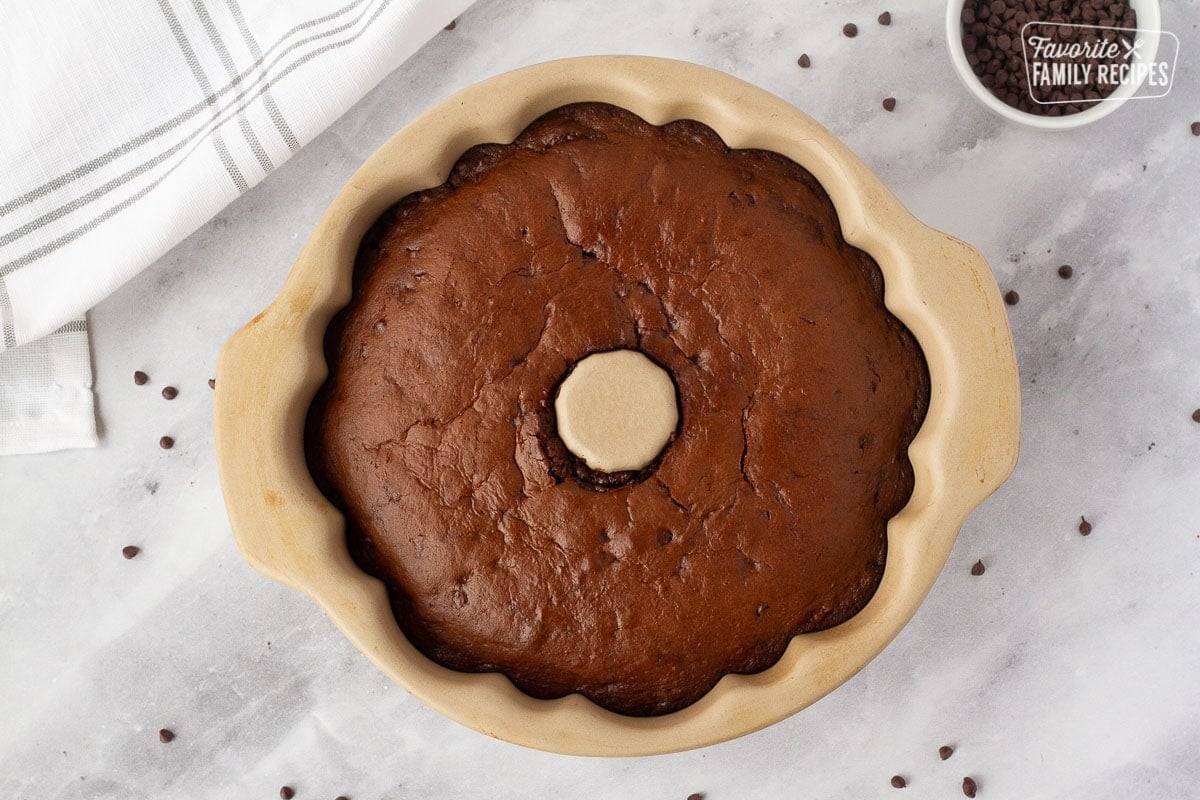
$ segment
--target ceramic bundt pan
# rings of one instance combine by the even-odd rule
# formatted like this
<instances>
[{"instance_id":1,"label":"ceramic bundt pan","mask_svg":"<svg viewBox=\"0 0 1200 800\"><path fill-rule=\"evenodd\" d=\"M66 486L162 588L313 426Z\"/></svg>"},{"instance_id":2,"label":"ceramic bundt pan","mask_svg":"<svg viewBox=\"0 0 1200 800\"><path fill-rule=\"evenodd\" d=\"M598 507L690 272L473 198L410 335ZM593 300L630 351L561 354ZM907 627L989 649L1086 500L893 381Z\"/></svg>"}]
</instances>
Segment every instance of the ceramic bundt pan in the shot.
<instances>
[{"instance_id":1,"label":"ceramic bundt pan","mask_svg":"<svg viewBox=\"0 0 1200 800\"><path fill-rule=\"evenodd\" d=\"M333 201L303 249L277 299L225 344L217 372L215 430L221 483L233 530L247 561L261 573L309 594L352 642L401 686L448 717L499 739L560 753L623 756L670 752L712 744L757 730L801 710L849 679L883 648L912 617L940 572L966 515L1004 482L1016 463L1019 439L1019 393L1013 342L997 286L984 258L969 245L920 224L858 159L823 127L781 99L731 76L697 65L646 57L583 57L536 65L486 80L442 101L404 128L367 160ZM479 143L512 141L532 120L561 105L594 100L624 107L656 126L687 117L711 126L731 148L760 148L784 154L812 172L833 199L846 241L872 255L884 274L886 306L915 334L927 358L932 388L927 418L909 450L916 485L908 505L889 522L886 570L876 595L860 613L836 628L795 637L778 664L759 674L725 676L700 702L668 715L640 719L609 712L578 695L541 701L522 694L503 675L455 673L428 660L406 640L395 621L384 585L355 566L346 548L343 517L316 488L306 467L303 436L307 407L328 372L321 347L328 322L350 300L352 269L361 238L383 211L407 194L441 184L462 152Z\"/></svg>"}]
</instances>

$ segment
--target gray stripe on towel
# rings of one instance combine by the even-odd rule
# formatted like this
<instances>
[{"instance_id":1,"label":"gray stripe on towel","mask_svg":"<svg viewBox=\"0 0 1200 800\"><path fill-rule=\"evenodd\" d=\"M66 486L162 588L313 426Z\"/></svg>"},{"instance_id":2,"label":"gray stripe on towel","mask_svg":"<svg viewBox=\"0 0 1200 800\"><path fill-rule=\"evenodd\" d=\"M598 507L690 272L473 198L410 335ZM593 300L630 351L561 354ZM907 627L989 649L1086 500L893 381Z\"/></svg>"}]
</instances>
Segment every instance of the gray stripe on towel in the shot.
<instances>
[{"instance_id":1,"label":"gray stripe on towel","mask_svg":"<svg viewBox=\"0 0 1200 800\"><path fill-rule=\"evenodd\" d=\"M230 52L222 40L220 33L202 0L192 0L192 5L219 57L230 79L233 80L237 78L238 73ZM239 110L237 115L238 125L247 143L265 174L269 174L274 169L274 165L258 138L243 110Z\"/></svg>"},{"instance_id":2,"label":"gray stripe on towel","mask_svg":"<svg viewBox=\"0 0 1200 800\"><path fill-rule=\"evenodd\" d=\"M188 41L183 29L168 0L158 0L159 7L166 19L169 27L189 67L203 94L209 97L214 97L211 85L193 49ZM226 146L219 129L213 129L212 136L214 147L239 193L247 191L249 186ZM214 120L217 116L214 100L208 104L212 111Z\"/></svg>"},{"instance_id":3,"label":"gray stripe on towel","mask_svg":"<svg viewBox=\"0 0 1200 800\"><path fill-rule=\"evenodd\" d=\"M234 80L224 86L213 95L205 98L166 121L146 130L114 148L26 192L0 204L0 218L36 200L68 185L77 179L100 168L173 130L197 115L218 99L237 87L253 72L259 71L259 81L266 78L265 70L261 68L265 59L297 33L335 19L352 10L368 0L355 0L347 5L329 14L294 26L266 50L264 54ZM345 25L310 37L297 44L309 43L341 32ZM280 54L280 58L295 47L290 45ZM177 151L178 145L170 151Z\"/></svg>"},{"instance_id":4,"label":"gray stripe on towel","mask_svg":"<svg viewBox=\"0 0 1200 800\"><path fill-rule=\"evenodd\" d=\"M49 254L84 235L112 216L138 201L174 172L203 141L196 142L162 175L130 197L111 207L89 222L16 259L0 266L0 277L11 273ZM308 53L286 67L246 100L242 107L252 102L270 86L280 81L296 69L318 56L354 42L368 30L374 22L390 4L392 0L383 1L358 32L344 39L329 43ZM230 118L226 116L224 120L213 121L214 128ZM248 89L236 97L234 102L245 95ZM190 139L198 136L198 131ZM221 113L229 110L227 106Z\"/></svg>"},{"instance_id":5,"label":"gray stripe on towel","mask_svg":"<svg viewBox=\"0 0 1200 800\"><path fill-rule=\"evenodd\" d=\"M268 88L263 94L264 104L280 136L288 147L290 152L294 153L298 151L300 146L298 141L277 105L271 92ZM227 4L242 36L253 57L256 65L261 65L263 60L263 54L256 39L253 35L236 0L227 0ZM265 73L260 69L261 76L265 78Z\"/></svg>"}]
</instances>

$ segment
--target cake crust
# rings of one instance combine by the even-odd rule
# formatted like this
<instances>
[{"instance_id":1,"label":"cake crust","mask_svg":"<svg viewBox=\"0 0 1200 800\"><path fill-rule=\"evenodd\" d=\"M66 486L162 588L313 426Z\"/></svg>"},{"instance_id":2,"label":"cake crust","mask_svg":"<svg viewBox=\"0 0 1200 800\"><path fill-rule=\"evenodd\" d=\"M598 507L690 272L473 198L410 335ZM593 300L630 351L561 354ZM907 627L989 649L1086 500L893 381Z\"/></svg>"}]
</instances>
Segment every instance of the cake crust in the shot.
<instances>
[{"instance_id":1,"label":"cake crust","mask_svg":"<svg viewBox=\"0 0 1200 800\"><path fill-rule=\"evenodd\" d=\"M906 451L928 408L928 372L915 338L884 308L882 274L870 256L844 242L832 203L812 175L778 153L728 149L710 128L689 120L657 127L613 106L577 103L535 120L512 144L477 146L462 156L444 185L403 198L366 235L356 266L354 296L325 339L330 375L310 408L305 448L314 479L347 516L349 544L358 564L387 583L402 631L430 658L456 670L501 672L533 697L555 697L578 691L605 708L636 716L666 713L696 702L725 674L758 672L776 662L794 635L840 624L866 605L883 575L887 523L912 495L913 477ZM598 474L571 458L554 431L554 392L573 364L591 353L625 348L641 351L669 372L678 390L680 421L676 435L655 463L637 473Z\"/></svg>"}]
</instances>

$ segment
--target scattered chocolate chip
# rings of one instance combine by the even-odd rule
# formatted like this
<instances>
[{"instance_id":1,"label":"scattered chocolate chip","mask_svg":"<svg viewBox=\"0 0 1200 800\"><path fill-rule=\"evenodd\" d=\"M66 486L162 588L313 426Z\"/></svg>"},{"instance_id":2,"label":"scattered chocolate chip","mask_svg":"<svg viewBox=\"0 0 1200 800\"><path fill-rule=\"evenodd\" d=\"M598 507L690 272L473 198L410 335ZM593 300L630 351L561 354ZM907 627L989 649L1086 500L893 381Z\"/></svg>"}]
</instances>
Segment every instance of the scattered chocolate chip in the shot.
<instances>
[{"instance_id":1,"label":"scattered chocolate chip","mask_svg":"<svg viewBox=\"0 0 1200 800\"><path fill-rule=\"evenodd\" d=\"M335 800L349 800L349 798L343 795L339 795Z\"/></svg>"},{"instance_id":2,"label":"scattered chocolate chip","mask_svg":"<svg viewBox=\"0 0 1200 800\"><path fill-rule=\"evenodd\" d=\"M797 62L800 67L806 69L811 67L811 59L808 54L803 54L798 58Z\"/></svg>"},{"instance_id":3,"label":"scattered chocolate chip","mask_svg":"<svg viewBox=\"0 0 1200 800\"><path fill-rule=\"evenodd\" d=\"M144 385L150 380L148 374L140 370L134 371L133 377L134 383L139 386Z\"/></svg>"},{"instance_id":4,"label":"scattered chocolate chip","mask_svg":"<svg viewBox=\"0 0 1200 800\"><path fill-rule=\"evenodd\" d=\"M1089 536L1093 529L1093 525L1082 516L1081 515L1078 527L1079 533L1083 536Z\"/></svg>"},{"instance_id":5,"label":"scattered chocolate chip","mask_svg":"<svg viewBox=\"0 0 1200 800\"><path fill-rule=\"evenodd\" d=\"M455 29L457 25L457 19L453 20L445 26L444 30L451 31Z\"/></svg>"},{"instance_id":6,"label":"scattered chocolate chip","mask_svg":"<svg viewBox=\"0 0 1200 800\"><path fill-rule=\"evenodd\" d=\"M289 786L285 786L280 787L279 794L281 800L291 800L295 795L295 791Z\"/></svg>"},{"instance_id":7,"label":"scattered chocolate chip","mask_svg":"<svg viewBox=\"0 0 1200 800\"><path fill-rule=\"evenodd\" d=\"M938 748L938 754L941 760L947 760L954 754L954 748L948 745L944 745Z\"/></svg>"},{"instance_id":8,"label":"scattered chocolate chip","mask_svg":"<svg viewBox=\"0 0 1200 800\"><path fill-rule=\"evenodd\" d=\"M655 541L658 546L665 546L670 544L673 539L673 532L665 528L659 530L655 535Z\"/></svg>"},{"instance_id":9,"label":"scattered chocolate chip","mask_svg":"<svg viewBox=\"0 0 1200 800\"><path fill-rule=\"evenodd\" d=\"M877 20L880 25L885 26L890 26L892 19L891 15L889 11L884 11L878 16Z\"/></svg>"},{"instance_id":10,"label":"scattered chocolate chip","mask_svg":"<svg viewBox=\"0 0 1200 800\"><path fill-rule=\"evenodd\" d=\"M976 781L970 777L964 777L962 783L962 790L964 795L969 798L975 798L977 793L978 786Z\"/></svg>"},{"instance_id":11,"label":"scattered chocolate chip","mask_svg":"<svg viewBox=\"0 0 1200 800\"><path fill-rule=\"evenodd\" d=\"M882 102L882 106L886 111L891 112L895 110L896 104L896 99L893 97L887 97Z\"/></svg>"},{"instance_id":12,"label":"scattered chocolate chip","mask_svg":"<svg viewBox=\"0 0 1200 800\"><path fill-rule=\"evenodd\" d=\"M215 378L211 378L209 379L208 380L208 384L210 388L215 390L216 383Z\"/></svg>"},{"instance_id":13,"label":"scattered chocolate chip","mask_svg":"<svg viewBox=\"0 0 1200 800\"><path fill-rule=\"evenodd\" d=\"M170 449L174 446L175 443L173 438L169 436L162 436L159 441L160 447L165 450Z\"/></svg>"},{"instance_id":14,"label":"scattered chocolate chip","mask_svg":"<svg viewBox=\"0 0 1200 800\"><path fill-rule=\"evenodd\" d=\"M977 560L972 566L970 570L971 575L976 576L982 576L985 572L985 566L981 560Z\"/></svg>"},{"instance_id":15,"label":"scattered chocolate chip","mask_svg":"<svg viewBox=\"0 0 1200 800\"><path fill-rule=\"evenodd\" d=\"M906 788L907 784L905 778L899 775L896 775L891 778L890 783L893 788Z\"/></svg>"},{"instance_id":16,"label":"scattered chocolate chip","mask_svg":"<svg viewBox=\"0 0 1200 800\"><path fill-rule=\"evenodd\" d=\"M1005 303L1011 306L1015 306L1019 301L1020 298L1018 293L1014 290L1009 290L1004 296Z\"/></svg>"},{"instance_id":17,"label":"scattered chocolate chip","mask_svg":"<svg viewBox=\"0 0 1200 800\"><path fill-rule=\"evenodd\" d=\"M1073 275L1073 268L1069 265L1065 265L1060 266L1057 271L1060 278L1065 279L1063 280L1070 279Z\"/></svg>"},{"instance_id":18,"label":"scattered chocolate chip","mask_svg":"<svg viewBox=\"0 0 1200 800\"><path fill-rule=\"evenodd\" d=\"M133 545L127 545L121 551L124 558L128 560L135 558L140 552L140 548Z\"/></svg>"},{"instance_id":19,"label":"scattered chocolate chip","mask_svg":"<svg viewBox=\"0 0 1200 800\"><path fill-rule=\"evenodd\" d=\"M178 389L173 386L167 386L162 389L162 397L167 400L174 400L178 395Z\"/></svg>"},{"instance_id":20,"label":"scattered chocolate chip","mask_svg":"<svg viewBox=\"0 0 1200 800\"><path fill-rule=\"evenodd\" d=\"M846 23L843 28L843 34L848 38L853 38L857 35L858 31L856 24L852 23Z\"/></svg>"},{"instance_id":21,"label":"scattered chocolate chip","mask_svg":"<svg viewBox=\"0 0 1200 800\"><path fill-rule=\"evenodd\" d=\"M1200 407L1192 413L1191 417L1194 422L1200 423Z\"/></svg>"},{"instance_id":22,"label":"scattered chocolate chip","mask_svg":"<svg viewBox=\"0 0 1200 800\"><path fill-rule=\"evenodd\" d=\"M1196 136L1200 136L1200 121L1195 121L1197 122L1192 122L1190 128L1192 135Z\"/></svg>"},{"instance_id":23,"label":"scattered chocolate chip","mask_svg":"<svg viewBox=\"0 0 1200 800\"><path fill-rule=\"evenodd\" d=\"M159 738L161 743L171 743L175 738L175 734L171 730L163 728L159 732Z\"/></svg>"},{"instance_id":24,"label":"scattered chocolate chip","mask_svg":"<svg viewBox=\"0 0 1200 800\"><path fill-rule=\"evenodd\" d=\"M704 793L695 793L689 794L687 800L704 800Z\"/></svg>"}]
</instances>

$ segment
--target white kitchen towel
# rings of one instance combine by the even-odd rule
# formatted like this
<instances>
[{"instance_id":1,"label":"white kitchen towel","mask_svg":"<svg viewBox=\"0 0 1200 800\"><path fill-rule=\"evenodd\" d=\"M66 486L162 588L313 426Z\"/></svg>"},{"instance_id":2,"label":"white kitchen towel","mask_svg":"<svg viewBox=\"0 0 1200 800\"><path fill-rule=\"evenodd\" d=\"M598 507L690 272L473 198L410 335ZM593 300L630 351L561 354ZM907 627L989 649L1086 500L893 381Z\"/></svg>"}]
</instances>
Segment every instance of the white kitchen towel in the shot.
<instances>
[{"instance_id":1,"label":"white kitchen towel","mask_svg":"<svg viewBox=\"0 0 1200 800\"><path fill-rule=\"evenodd\" d=\"M68 3L0 0L0 352L0 416L0 453L38 451L96 443L84 313L247 190L313 138L464 9L472 0L353 0L337 4L316 0L86 0Z\"/></svg>"},{"instance_id":2,"label":"white kitchen towel","mask_svg":"<svg viewBox=\"0 0 1200 800\"><path fill-rule=\"evenodd\" d=\"M53 333L25 345L0 352L0 456L94 446L97 441L91 389L92 376L85 320L72 320Z\"/></svg>"}]
</instances>

